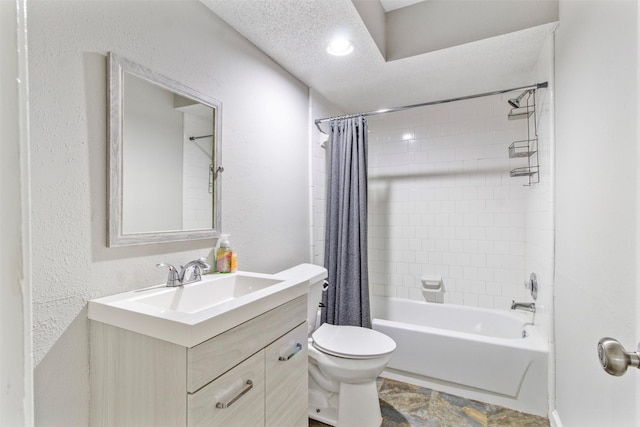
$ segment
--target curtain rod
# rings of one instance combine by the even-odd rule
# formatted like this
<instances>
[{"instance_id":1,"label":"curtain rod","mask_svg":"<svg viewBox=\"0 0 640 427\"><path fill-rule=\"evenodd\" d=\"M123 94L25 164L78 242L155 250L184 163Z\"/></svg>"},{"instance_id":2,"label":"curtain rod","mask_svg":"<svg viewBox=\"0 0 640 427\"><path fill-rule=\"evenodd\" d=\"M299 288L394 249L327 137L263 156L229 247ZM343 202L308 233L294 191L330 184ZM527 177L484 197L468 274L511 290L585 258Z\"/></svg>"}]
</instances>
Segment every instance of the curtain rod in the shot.
<instances>
[{"instance_id":1,"label":"curtain rod","mask_svg":"<svg viewBox=\"0 0 640 427\"><path fill-rule=\"evenodd\" d=\"M327 134L320 128L319 124L325 122L337 119L342 119L363 116L368 116L403 111L409 109L458 101L500 94L518 90L546 88L548 87L548 81L536 84L484 93L453 98L410 105L360 113L324 118L315 120L315 125L321 132Z\"/></svg>"}]
</instances>

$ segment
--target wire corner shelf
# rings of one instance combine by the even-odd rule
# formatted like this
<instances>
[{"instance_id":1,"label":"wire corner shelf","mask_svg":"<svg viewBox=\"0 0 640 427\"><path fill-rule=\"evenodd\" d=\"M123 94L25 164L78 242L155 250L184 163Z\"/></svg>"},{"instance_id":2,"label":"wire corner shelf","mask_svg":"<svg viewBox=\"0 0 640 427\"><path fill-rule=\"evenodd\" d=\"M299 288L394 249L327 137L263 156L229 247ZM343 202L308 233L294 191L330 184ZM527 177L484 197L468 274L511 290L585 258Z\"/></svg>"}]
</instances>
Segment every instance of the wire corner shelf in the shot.
<instances>
[{"instance_id":1,"label":"wire corner shelf","mask_svg":"<svg viewBox=\"0 0 640 427\"><path fill-rule=\"evenodd\" d=\"M508 148L508 154L510 159L526 159L526 166L522 166L514 168L510 171L510 177L528 177L528 183L524 186L529 186L540 182L539 169L538 141L536 111L536 90L532 89L526 95L526 105L520 107L515 105L510 102L515 108L511 109L508 114L508 120L513 120L526 119L526 139L512 142ZM518 103L525 93L524 93L514 101Z\"/></svg>"},{"instance_id":2,"label":"wire corner shelf","mask_svg":"<svg viewBox=\"0 0 640 427\"><path fill-rule=\"evenodd\" d=\"M533 138L535 139L530 139L518 141L514 141L508 148L509 154L509 158L515 158L530 157L537 153L537 138Z\"/></svg>"}]
</instances>

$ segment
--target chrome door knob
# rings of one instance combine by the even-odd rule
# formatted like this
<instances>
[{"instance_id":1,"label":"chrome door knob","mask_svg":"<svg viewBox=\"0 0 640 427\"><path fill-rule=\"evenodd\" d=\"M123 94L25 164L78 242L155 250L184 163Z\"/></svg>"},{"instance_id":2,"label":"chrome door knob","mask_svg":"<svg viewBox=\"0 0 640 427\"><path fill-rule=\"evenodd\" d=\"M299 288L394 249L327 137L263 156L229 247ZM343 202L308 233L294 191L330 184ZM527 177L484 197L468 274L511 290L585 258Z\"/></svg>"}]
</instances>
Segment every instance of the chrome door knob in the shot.
<instances>
[{"instance_id":1,"label":"chrome door knob","mask_svg":"<svg viewBox=\"0 0 640 427\"><path fill-rule=\"evenodd\" d=\"M629 366L640 368L640 355L636 352L627 352L621 344L613 338L605 337L598 342L597 349L600 362L604 370L608 373L615 376L620 376L624 374Z\"/></svg>"}]
</instances>

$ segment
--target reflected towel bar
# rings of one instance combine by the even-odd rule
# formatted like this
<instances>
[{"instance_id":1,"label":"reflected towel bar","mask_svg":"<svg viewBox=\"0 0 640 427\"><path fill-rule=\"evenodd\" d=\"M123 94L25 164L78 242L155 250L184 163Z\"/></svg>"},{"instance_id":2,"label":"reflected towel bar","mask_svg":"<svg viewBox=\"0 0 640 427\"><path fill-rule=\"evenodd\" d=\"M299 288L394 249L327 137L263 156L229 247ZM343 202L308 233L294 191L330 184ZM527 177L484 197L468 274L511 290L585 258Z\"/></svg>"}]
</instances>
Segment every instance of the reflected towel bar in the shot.
<instances>
[{"instance_id":1,"label":"reflected towel bar","mask_svg":"<svg viewBox=\"0 0 640 427\"><path fill-rule=\"evenodd\" d=\"M197 139L208 138L214 136L212 135L204 135L202 136L193 136L189 137L189 140L194 141Z\"/></svg>"}]
</instances>

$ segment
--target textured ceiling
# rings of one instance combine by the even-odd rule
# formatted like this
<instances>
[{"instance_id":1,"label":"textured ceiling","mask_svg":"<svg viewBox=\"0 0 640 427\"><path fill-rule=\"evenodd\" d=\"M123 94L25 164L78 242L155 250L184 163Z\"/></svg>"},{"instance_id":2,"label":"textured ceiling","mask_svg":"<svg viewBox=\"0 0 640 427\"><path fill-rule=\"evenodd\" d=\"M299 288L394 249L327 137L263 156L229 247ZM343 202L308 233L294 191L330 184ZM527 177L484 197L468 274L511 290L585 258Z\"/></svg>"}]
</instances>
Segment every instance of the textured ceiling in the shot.
<instances>
[{"instance_id":1,"label":"textured ceiling","mask_svg":"<svg viewBox=\"0 0 640 427\"><path fill-rule=\"evenodd\" d=\"M350 0L200 0L211 10L299 79L320 93L346 113L369 111L480 93L531 84L529 76L545 40L553 30L556 24L548 24L513 33L389 62L385 61L355 8ZM334 57L327 54L325 49L330 40L338 35L345 36L355 43L355 51L346 57Z\"/></svg>"}]
</instances>

